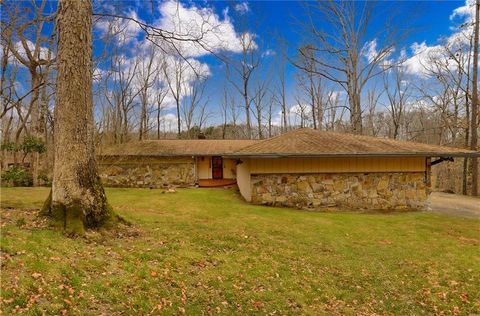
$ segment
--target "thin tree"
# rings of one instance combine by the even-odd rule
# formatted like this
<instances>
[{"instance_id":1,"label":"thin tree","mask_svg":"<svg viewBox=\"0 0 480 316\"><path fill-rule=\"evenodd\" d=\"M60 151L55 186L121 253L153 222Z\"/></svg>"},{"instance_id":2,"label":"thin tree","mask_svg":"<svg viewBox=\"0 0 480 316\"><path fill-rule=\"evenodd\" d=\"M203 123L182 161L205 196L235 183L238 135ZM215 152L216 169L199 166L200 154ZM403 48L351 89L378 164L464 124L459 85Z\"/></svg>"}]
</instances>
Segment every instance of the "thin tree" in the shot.
<instances>
[{"instance_id":1,"label":"thin tree","mask_svg":"<svg viewBox=\"0 0 480 316\"><path fill-rule=\"evenodd\" d=\"M389 66L385 64L385 59L392 53L398 34L394 34L386 24L382 31L384 40L379 44L376 37L369 41L365 38L370 27L375 6L373 2L340 1L328 0L325 1L318 1L313 5L309 6L310 21L307 28L312 38L309 45L304 46L298 51L302 60L310 60L316 67L306 67L304 62L293 62L297 67L308 73L313 73L323 77L341 86L347 94L351 129L353 133L362 134L362 110L361 99L363 90L368 82L374 77L387 70ZM330 27L326 30L319 29L317 24L319 20L325 21Z\"/></svg>"},{"instance_id":2,"label":"thin tree","mask_svg":"<svg viewBox=\"0 0 480 316\"><path fill-rule=\"evenodd\" d=\"M139 93L140 107L139 136L138 140L144 140L148 131L148 125L149 117L148 113L149 101L149 97L152 89L157 79L158 73L154 65L156 55L156 51L154 46L152 46L146 55L141 57L140 66L137 75Z\"/></svg>"},{"instance_id":3,"label":"thin tree","mask_svg":"<svg viewBox=\"0 0 480 316\"><path fill-rule=\"evenodd\" d=\"M477 151L478 141L478 102L479 104L478 95L478 72L479 42L480 8L480 0L477 0L475 4L475 14L474 37L473 69L472 74L472 98L471 115L472 117L470 121L471 125L471 141L470 148L475 151ZM478 193L478 161L477 157L472 157L472 195L477 197Z\"/></svg>"},{"instance_id":4,"label":"thin tree","mask_svg":"<svg viewBox=\"0 0 480 316\"><path fill-rule=\"evenodd\" d=\"M403 67L399 66L392 69L391 73L385 72L383 78L384 82L384 86L388 101L388 106L387 108L390 114L392 125L390 131L389 136L396 140L399 137L400 129L403 124L404 117L404 113L411 94L410 93L410 86L405 80L405 71Z\"/></svg>"},{"instance_id":5,"label":"thin tree","mask_svg":"<svg viewBox=\"0 0 480 316\"><path fill-rule=\"evenodd\" d=\"M266 97L268 81L263 81L261 82L257 82L254 90L254 94L253 103L255 108L254 115L257 121L257 126L258 136L259 140L264 138L263 131L263 124L262 122L264 113L265 103L265 97Z\"/></svg>"},{"instance_id":6,"label":"thin tree","mask_svg":"<svg viewBox=\"0 0 480 316\"><path fill-rule=\"evenodd\" d=\"M195 123L195 119L199 118L198 125L199 126L203 124L203 117L205 113L205 108L208 98L206 99L204 95L207 81L207 77L199 77L195 80L187 83L183 83L183 90L188 97L183 98L181 110L181 114L187 131L187 138L190 139L196 136L192 134L192 129ZM195 116L198 114L198 117Z\"/></svg>"},{"instance_id":7,"label":"thin tree","mask_svg":"<svg viewBox=\"0 0 480 316\"><path fill-rule=\"evenodd\" d=\"M2 29L1 36L4 43L8 45L8 51L12 53L12 58L14 58L27 68L30 75L31 82L30 97L27 113L23 118L22 123L17 131L18 137L26 126L26 123L30 117L31 124L29 134L43 142L44 141L45 119L45 114L40 104L40 89L45 83L45 76L42 76L41 67L49 67L54 62L53 58L46 58L42 44L48 41L43 34L45 25L53 20L55 15L54 13L46 14L46 0L42 0L38 5L36 1L31 1L32 16L25 21L21 21L17 18L18 10L14 5L11 9L5 3L1 3L1 8L4 9L11 23ZM38 181L39 153L34 153L33 160L32 176L34 186L38 185ZM28 40L28 32L33 27L33 41ZM18 38L18 42L13 42L14 35Z\"/></svg>"},{"instance_id":8,"label":"thin tree","mask_svg":"<svg viewBox=\"0 0 480 316\"><path fill-rule=\"evenodd\" d=\"M171 94L175 102L177 117L177 135L179 139L181 135L181 101L184 94L184 89L185 73L187 69L188 65L184 61L179 58L173 58L171 63L165 63L163 69L163 73Z\"/></svg>"},{"instance_id":9,"label":"thin tree","mask_svg":"<svg viewBox=\"0 0 480 316\"><path fill-rule=\"evenodd\" d=\"M254 40L254 37L249 33L245 32L240 37L240 42L242 49L240 62L236 62L230 61L226 62L227 75L227 79L232 85L238 93L242 96L246 122L247 134L247 138L252 138L252 132L250 110L253 98L250 94L250 87L251 81L254 71L258 68L260 59L257 50L257 45ZM239 82L232 78L232 73L239 78Z\"/></svg>"},{"instance_id":10,"label":"thin tree","mask_svg":"<svg viewBox=\"0 0 480 316\"><path fill-rule=\"evenodd\" d=\"M280 62L279 60L280 67L279 65L278 84L278 92L274 96L276 102L280 105L281 111L281 119L282 131L283 133L288 131L287 115L286 88L286 68L285 70L286 63L285 59L285 55L282 51Z\"/></svg>"}]
</instances>

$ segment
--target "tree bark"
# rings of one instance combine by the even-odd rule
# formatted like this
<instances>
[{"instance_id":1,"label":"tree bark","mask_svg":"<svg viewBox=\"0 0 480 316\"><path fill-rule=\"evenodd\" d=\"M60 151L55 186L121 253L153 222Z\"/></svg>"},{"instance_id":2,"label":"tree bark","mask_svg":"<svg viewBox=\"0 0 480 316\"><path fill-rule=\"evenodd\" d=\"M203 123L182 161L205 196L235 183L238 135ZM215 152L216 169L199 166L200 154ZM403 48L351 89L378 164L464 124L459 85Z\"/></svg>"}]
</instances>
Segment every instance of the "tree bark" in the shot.
<instances>
[{"instance_id":1,"label":"tree bark","mask_svg":"<svg viewBox=\"0 0 480 316\"><path fill-rule=\"evenodd\" d=\"M251 123L250 114L250 103L248 95L248 85L246 81L244 84L244 93L245 111L246 119L247 137L248 139L252 139Z\"/></svg>"},{"instance_id":2,"label":"tree bark","mask_svg":"<svg viewBox=\"0 0 480 316\"><path fill-rule=\"evenodd\" d=\"M113 213L107 202L106 196L98 174L95 156L92 85L92 5L90 0L78 1L60 0L58 4L57 21L58 42L57 65L57 83L54 132L54 164L52 190L44 206L44 212L52 216L69 234L82 235L85 228L101 226L114 217Z\"/></svg>"},{"instance_id":3,"label":"tree bark","mask_svg":"<svg viewBox=\"0 0 480 316\"><path fill-rule=\"evenodd\" d=\"M357 93L353 93L349 95L350 109L350 118L352 133L355 134L362 135L363 133L362 115L361 110L360 95Z\"/></svg>"},{"instance_id":4,"label":"tree bark","mask_svg":"<svg viewBox=\"0 0 480 316\"><path fill-rule=\"evenodd\" d=\"M479 42L480 4L480 0L477 0L475 6L475 15L474 38L473 70L472 77L472 97L471 116L472 114L471 123L471 150L477 151L478 139L477 141L478 133L478 98L478 68ZM478 161L476 157L472 157L472 165L471 169L472 173L472 196L478 196Z\"/></svg>"}]
</instances>

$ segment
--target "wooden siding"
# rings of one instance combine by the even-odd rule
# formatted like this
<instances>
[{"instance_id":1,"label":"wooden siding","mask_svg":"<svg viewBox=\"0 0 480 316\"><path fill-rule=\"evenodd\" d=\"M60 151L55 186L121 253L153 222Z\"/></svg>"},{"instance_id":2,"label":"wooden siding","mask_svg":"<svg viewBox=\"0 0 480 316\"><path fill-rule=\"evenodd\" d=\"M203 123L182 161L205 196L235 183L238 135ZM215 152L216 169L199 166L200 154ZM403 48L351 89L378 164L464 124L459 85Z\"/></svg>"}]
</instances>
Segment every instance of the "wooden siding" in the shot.
<instances>
[{"instance_id":1,"label":"wooden siding","mask_svg":"<svg viewBox=\"0 0 480 316\"><path fill-rule=\"evenodd\" d=\"M250 159L250 174L299 173L345 173L368 172L425 172L426 160L422 157L352 157L348 158L280 158Z\"/></svg>"},{"instance_id":2,"label":"wooden siding","mask_svg":"<svg viewBox=\"0 0 480 316\"><path fill-rule=\"evenodd\" d=\"M211 161L211 157L198 157L197 160L198 175L198 179L211 179L212 177Z\"/></svg>"},{"instance_id":3,"label":"wooden siding","mask_svg":"<svg viewBox=\"0 0 480 316\"><path fill-rule=\"evenodd\" d=\"M118 157L110 156L104 156L97 159L99 165L120 165L143 164L155 165L172 164L178 164L193 163L195 158L187 157L153 157L131 156L122 156Z\"/></svg>"},{"instance_id":4,"label":"wooden siding","mask_svg":"<svg viewBox=\"0 0 480 316\"><path fill-rule=\"evenodd\" d=\"M223 162L223 178L226 179L235 179L236 177L236 160L234 159L225 159L224 157Z\"/></svg>"}]
</instances>

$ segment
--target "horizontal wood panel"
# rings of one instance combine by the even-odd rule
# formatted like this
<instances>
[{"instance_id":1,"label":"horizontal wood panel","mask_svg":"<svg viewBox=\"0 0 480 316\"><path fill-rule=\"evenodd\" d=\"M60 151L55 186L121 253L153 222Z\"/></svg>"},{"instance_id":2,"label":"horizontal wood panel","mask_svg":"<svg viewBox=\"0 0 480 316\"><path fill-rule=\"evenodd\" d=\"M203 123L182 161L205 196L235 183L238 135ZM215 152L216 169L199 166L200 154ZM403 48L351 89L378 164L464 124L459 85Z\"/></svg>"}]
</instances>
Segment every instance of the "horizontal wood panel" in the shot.
<instances>
[{"instance_id":1,"label":"horizontal wood panel","mask_svg":"<svg viewBox=\"0 0 480 316\"><path fill-rule=\"evenodd\" d=\"M421 172L425 171L425 158L421 157L353 157L345 158L277 158L255 159L250 159L250 172L253 174L278 173L336 173L371 172Z\"/></svg>"}]
</instances>

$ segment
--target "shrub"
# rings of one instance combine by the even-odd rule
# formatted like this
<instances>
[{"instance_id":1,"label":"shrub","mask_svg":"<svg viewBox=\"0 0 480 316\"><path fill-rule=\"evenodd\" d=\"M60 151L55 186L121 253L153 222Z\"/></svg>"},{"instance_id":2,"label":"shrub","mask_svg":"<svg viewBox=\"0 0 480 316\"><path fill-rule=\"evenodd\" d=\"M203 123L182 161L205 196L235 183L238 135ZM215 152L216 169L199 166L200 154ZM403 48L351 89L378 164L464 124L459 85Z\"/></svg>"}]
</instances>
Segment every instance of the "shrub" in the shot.
<instances>
[{"instance_id":1,"label":"shrub","mask_svg":"<svg viewBox=\"0 0 480 316\"><path fill-rule=\"evenodd\" d=\"M2 182L2 184L6 184L12 186L32 186L33 184L33 178L31 173L26 170L20 168L14 167L13 167L3 171L1 176Z\"/></svg>"},{"instance_id":2,"label":"shrub","mask_svg":"<svg viewBox=\"0 0 480 316\"><path fill-rule=\"evenodd\" d=\"M41 139L30 136L26 136L28 137L25 137L23 142L20 146L21 151L22 151L26 154L34 152L41 153L45 153L46 149L45 145Z\"/></svg>"},{"instance_id":3,"label":"shrub","mask_svg":"<svg viewBox=\"0 0 480 316\"><path fill-rule=\"evenodd\" d=\"M52 182L52 180L47 174L43 173L42 173L38 175L38 179L40 183L41 186L51 186Z\"/></svg>"}]
</instances>

